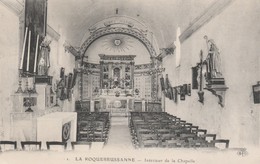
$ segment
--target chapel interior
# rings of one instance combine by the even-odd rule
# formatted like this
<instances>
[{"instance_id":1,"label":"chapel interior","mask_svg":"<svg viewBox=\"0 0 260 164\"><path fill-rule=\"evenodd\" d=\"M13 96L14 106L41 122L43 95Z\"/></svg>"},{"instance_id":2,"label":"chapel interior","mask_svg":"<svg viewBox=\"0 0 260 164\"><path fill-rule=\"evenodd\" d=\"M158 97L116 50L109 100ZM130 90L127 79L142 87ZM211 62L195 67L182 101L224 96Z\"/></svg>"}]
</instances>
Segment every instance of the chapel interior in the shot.
<instances>
[{"instance_id":1,"label":"chapel interior","mask_svg":"<svg viewBox=\"0 0 260 164\"><path fill-rule=\"evenodd\" d=\"M259 148L260 144L260 33L260 2L256 0L247 1L233 0L122 0L65 0L0 0L0 78L0 144L1 152L7 149L23 151L27 149L32 151L57 149L61 147L66 151L73 150L77 147L86 146L85 150L94 148L109 149L119 148L135 150L140 150L152 148L165 149L187 148L194 149L205 148L216 150L243 148Z\"/></svg>"}]
</instances>

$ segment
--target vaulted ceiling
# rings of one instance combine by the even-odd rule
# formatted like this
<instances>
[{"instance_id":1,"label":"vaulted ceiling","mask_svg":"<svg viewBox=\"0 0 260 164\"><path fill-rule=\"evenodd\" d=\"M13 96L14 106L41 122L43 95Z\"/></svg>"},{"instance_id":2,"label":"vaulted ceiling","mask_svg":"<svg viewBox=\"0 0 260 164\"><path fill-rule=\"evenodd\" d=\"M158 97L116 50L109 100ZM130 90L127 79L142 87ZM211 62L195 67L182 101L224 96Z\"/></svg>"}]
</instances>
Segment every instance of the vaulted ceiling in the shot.
<instances>
[{"instance_id":1,"label":"vaulted ceiling","mask_svg":"<svg viewBox=\"0 0 260 164\"><path fill-rule=\"evenodd\" d=\"M89 28L96 23L112 16L118 15L129 16L142 22L152 30L153 34L157 40L158 46L162 48L172 43L176 40L176 30L179 25L181 31L185 30L193 20L209 7L215 0L64 0L48 0L48 24L64 36L65 40L72 45L79 48L84 41L84 36L89 35ZM116 15L116 9L118 9L118 13Z\"/></svg>"}]
</instances>

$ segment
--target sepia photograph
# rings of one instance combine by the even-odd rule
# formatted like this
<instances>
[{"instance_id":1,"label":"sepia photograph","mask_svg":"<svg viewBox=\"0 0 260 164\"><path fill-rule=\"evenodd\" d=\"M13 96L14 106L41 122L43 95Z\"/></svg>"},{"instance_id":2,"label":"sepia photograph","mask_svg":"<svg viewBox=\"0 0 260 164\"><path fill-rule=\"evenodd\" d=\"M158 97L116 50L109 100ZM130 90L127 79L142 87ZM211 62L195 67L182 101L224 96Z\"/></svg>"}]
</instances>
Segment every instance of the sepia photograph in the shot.
<instances>
[{"instance_id":1,"label":"sepia photograph","mask_svg":"<svg viewBox=\"0 0 260 164\"><path fill-rule=\"evenodd\" d=\"M0 0L0 152L0 164L100 164L221 164L260 164L260 14L260 0L82 0Z\"/></svg>"}]
</instances>

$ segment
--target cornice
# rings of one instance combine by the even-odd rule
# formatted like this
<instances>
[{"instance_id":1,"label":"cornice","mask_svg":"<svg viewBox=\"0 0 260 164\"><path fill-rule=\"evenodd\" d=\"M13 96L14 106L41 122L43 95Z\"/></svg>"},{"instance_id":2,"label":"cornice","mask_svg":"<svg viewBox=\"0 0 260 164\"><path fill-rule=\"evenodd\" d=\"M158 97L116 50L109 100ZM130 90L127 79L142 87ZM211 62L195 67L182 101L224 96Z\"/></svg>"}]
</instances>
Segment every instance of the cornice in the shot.
<instances>
[{"instance_id":1,"label":"cornice","mask_svg":"<svg viewBox=\"0 0 260 164\"><path fill-rule=\"evenodd\" d=\"M24 7L24 6L25 5L20 2L16 0L0 0L1 3L14 13L18 16L20 15Z\"/></svg>"},{"instance_id":2,"label":"cornice","mask_svg":"<svg viewBox=\"0 0 260 164\"><path fill-rule=\"evenodd\" d=\"M188 38L201 27L211 20L216 16L222 12L227 6L231 4L234 0L216 0L211 6L204 11L201 15L194 19L190 26L183 31L179 38L181 43L185 41Z\"/></svg>"},{"instance_id":3,"label":"cornice","mask_svg":"<svg viewBox=\"0 0 260 164\"><path fill-rule=\"evenodd\" d=\"M47 34L57 41L60 39L60 34L56 31L49 25L47 25Z\"/></svg>"},{"instance_id":4,"label":"cornice","mask_svg":"<svg viewBox=\"0 0 260 164\"><path fill-rule=\"evenodd\" d=\"M68 52L72 54L73 56L77 57L81 56L79 55L79 51L77 50L67 42L65 42L63 46L64 46L65 50L65 52Z\"/></svg>"}]
</instances>

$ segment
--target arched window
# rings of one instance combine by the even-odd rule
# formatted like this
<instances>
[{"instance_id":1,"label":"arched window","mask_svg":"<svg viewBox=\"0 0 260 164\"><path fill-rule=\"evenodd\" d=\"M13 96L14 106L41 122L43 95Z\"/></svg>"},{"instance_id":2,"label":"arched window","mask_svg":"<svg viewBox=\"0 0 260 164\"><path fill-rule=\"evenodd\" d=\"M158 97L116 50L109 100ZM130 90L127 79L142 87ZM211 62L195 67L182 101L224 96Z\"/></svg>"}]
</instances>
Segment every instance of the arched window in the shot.
<instances>
[{"instance_id":1,"label":"arched window","mask_svg":"<svg viewBox=\"0 0 260 164\"><path fill-rule=\"evenodd\" d=\"M180 27L178 27L176 33L176 41L174 43L176 47L175 51L176 59L176 67L179 67L180 66L181 58L181 44L179 38L179 37L181 34Z\"/></svg>"}]
</instances>

